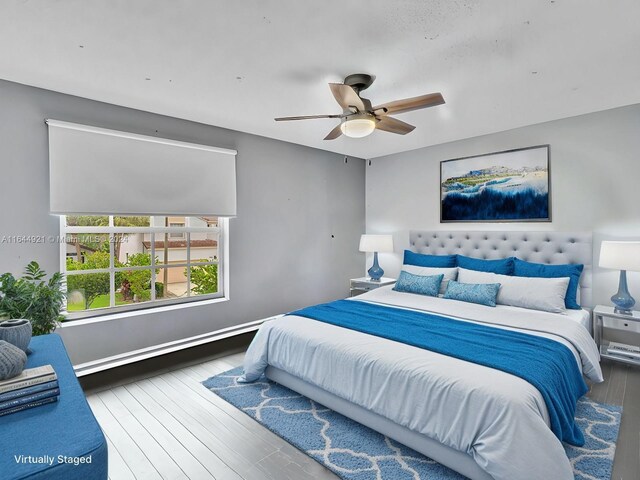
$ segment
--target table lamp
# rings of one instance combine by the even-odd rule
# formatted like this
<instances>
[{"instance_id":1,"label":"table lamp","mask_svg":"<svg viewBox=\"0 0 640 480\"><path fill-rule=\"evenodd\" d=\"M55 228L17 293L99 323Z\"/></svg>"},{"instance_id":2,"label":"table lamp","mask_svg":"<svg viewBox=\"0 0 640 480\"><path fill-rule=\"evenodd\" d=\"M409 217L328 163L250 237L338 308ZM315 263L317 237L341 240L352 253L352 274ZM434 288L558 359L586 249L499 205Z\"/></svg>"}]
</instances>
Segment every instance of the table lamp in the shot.
<instances>
[{"instance_id":1,"label":"table lamp","mask_svg":"<svg viewBox=\"0 0 640 480\"><path fill-rule=\"evenodd\" d=\"M632 309L635 304L635 300L630 294L628 290L627 283L626 271L640 271L640 242L622 241L603 241L601 246L599 266L605 268L616 269L620 270L619 285L618 292L611 297L611 300L615 306L615 312L622 314L632 314Z\"/></svg>"},{"instance_id":2,"label":"table lamp","mask_svg":"<svg viewBox=\"0 0 640 480\"><path fill-rule=\"evenodd\" d=\"M378 252L393 252L393 239L392 235L377 235L365 234L361 236L359 247L360 252L374 252L373 266L367 271L372 281L380 281L385 271L378 265Z\"/></svg>"}]
</instances>

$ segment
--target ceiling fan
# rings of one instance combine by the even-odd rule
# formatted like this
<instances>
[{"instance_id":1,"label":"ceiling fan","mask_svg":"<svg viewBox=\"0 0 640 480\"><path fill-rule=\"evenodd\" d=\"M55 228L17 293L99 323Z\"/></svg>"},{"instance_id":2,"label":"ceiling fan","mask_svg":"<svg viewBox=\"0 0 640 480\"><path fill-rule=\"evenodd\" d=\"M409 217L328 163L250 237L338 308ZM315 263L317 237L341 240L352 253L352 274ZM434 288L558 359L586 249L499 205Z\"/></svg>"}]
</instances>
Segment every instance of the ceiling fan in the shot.
<instances>
[{"instance_id":1,"label":"ceiling fan","mask_svg":"<svg viewBox=\"0 0 640 480\"><path fill-rule=\"evenodd\" d=\"M444 104L444 99L440 92L390 102L373 107L369 99L360 97L360 92L366 89L373 83L374 79L370 74L353 74L346 77L343 84L330 82L329 86L334 97L343 110L342 114L283 117L275 118L275 121L284 121L329 118L341 119L341 123L331 130L324 140L333 140L343 134L349 137L356 138L365 137L377 129L396 134L404 135L414 130L414 126L391 117L390 114L397 114Z\"/></svg>"}]
</instances>

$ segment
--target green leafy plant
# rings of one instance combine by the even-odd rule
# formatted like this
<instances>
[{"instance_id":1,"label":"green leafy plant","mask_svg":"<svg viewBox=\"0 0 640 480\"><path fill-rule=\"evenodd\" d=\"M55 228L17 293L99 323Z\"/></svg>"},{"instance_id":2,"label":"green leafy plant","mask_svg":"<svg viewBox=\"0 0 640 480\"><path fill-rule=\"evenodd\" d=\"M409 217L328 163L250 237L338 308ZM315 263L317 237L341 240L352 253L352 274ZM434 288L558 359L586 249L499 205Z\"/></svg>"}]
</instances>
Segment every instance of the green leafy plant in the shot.
<instances>
[{"instance_id":1,"label":"green leafy plant","mask_svg":"<svg viewBox=\"0 0 640 480\"><path fill-rule=\"evenodd\" d=\"M67 278L67 292L80 291L83 295L86 309L89 309L94 300L99 296L110 293L110 282L109 273L95 273L91 274L69 275ZM108 252L96 251L86 256L84 263L77 262L71 258L67 258L67 271L86 270L103 269L109 267L109 263L110 257Z\"/></svg>"},{"instance_id":2,"label":"green leafy plant","mask_svg":"<svg viewBox=\"0 0 640 480\"><path fill-rule=\"evenodd\" d=\"M28 264L22 277L17 279L10 273L6 273L0 276L0 317L7 317L12 319L25 318L31 321L34 335L40 335L50 333L55 330L64 317L60 313L65 297L62 287L63 287L64 276L59 272L55 273L46 281L46 272L42 270L37 262L33 261Z\"/></svg>"},{"instance_id":3,"label":"green leafy plant","mask_svg":"<svg viewBox=\"0 0 640 480\"><path fill-rule=\"evenodd\" d=\"M216 263L212 265L196 266L191 267L191 277L192 291L197 294L201 295L206 294L216 293L218 289L218 269Z\"/></svg>"},{"instance_id":4,"label":"green leafy plant","mask_svg":"<svg viewBox=\"0 0 640 480\"><path fill-rule=\"evenodd\" d=\"M122 284L126 286L127 291L134 296L135 301L140 302L150 300L151 294L150 288L151 284L151 270L129 270L122 272ZM131 267L142 266L147 266L151 265L151 255L147 253L136 253L129 256L128 261L126 265ZM159 272L156 269L156 274Z\"/></svg>"},{"instance_id":5,"label":"green leafy plant","mask_svg":"<svg viewBox=\"0 0 640 480\"><path fill-rule=\"evenodd\" d=\"M155 283L156 297L158 299L162 299L164 296L164 284L161 282L157 282Z\"/></svg>"}]
</instances>

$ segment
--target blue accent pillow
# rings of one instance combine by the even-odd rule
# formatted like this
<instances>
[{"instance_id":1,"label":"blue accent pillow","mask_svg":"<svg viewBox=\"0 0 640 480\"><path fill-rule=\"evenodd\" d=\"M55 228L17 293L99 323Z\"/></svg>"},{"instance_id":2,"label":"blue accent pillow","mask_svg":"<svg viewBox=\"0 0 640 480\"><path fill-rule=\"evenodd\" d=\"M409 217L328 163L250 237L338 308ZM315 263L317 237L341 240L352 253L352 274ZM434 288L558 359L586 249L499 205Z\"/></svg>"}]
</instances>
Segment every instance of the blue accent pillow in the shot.
<instances>
[{"instance_id":1,"label":"blue accent pillow","mask_svg":"<svg viewBox=\"0 0 640 480\"><path fill-rule=\"evenodd\" d=\"M515 257L514 272L514 276L527 277L556 278L569 277L570 279L565 298L565 308L570 309L578 310L582 308L577 302L577 294L581 274L584 268L584 264L568 264L552 265L527 262Z\"/></svg>"},{"instance_id":2,"label":"blue accent pillow","mask_svg":"<svg viewBox=\"0 0 640 480\"><path fill-rule=\"evenodd\" d=\"M404 264L426 267L440 267L449 268L456 267L456 255L431 255L415 253L408 250L404 250Z\"/></svg>"},{"instance_id":3,"label":"blue accent pillow","mask_svg":"<svg viewBox=\"0 0 640 480\"><path fill-rule=\"evenodd\" d=\"M457 266L469 270L479 271L507 275L512 275L514 268L514 257L511 257L503 259L485 260L461 255L457 255Z\"/></svg>"},{"instance_id":4,"label":"blue accent pillow","mask_svg":"<svg viewBox=\"0 0 640 480\"><path fill-rule=\"evenodd\" d=\"M447 299L451 299L494 307L496 306L496 300L501 284L499 283L478 284L462 283L450 279L443 298Z\"/></svg>"},{"instance_id":5,"label":"blue accent pillow","mask_svg":"<svg viewBox=\"0 0 640 480\"><path fill-rule=\"evenodd\" d=\"M411 293L429 296L437 296L444 276L443 274L428 276L415 275L405 271L401 271L393 290L400 292Z\"/></svg>"}]
</instances>

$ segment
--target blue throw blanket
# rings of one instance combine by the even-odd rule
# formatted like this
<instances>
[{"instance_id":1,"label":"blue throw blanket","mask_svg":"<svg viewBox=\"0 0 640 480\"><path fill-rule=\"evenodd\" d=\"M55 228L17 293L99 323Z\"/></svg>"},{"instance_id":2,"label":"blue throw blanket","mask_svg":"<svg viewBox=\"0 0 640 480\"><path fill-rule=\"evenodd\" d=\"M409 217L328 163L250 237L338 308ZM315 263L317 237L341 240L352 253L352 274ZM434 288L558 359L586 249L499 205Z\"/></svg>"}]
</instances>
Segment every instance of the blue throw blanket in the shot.
<instances>
[{"instance_id":1,"label":"blue throw blanket","mask_svg":"<svg viewBox=\"0 0 640 480\"><path fill-rule=\"evenodd\" d=\"M588 390L574 356L568 347L551 339L509 330L471 323L429 313L406 310L358 301L339 300L330 303L317 305L292 312L288 315L296 315L400 342L506 372L524 379L538 389L544 399L549 413L551 430L560 440L576 446L584 446L584 437L574 419L577 400Z\"/></svg>"}]
</instances>

